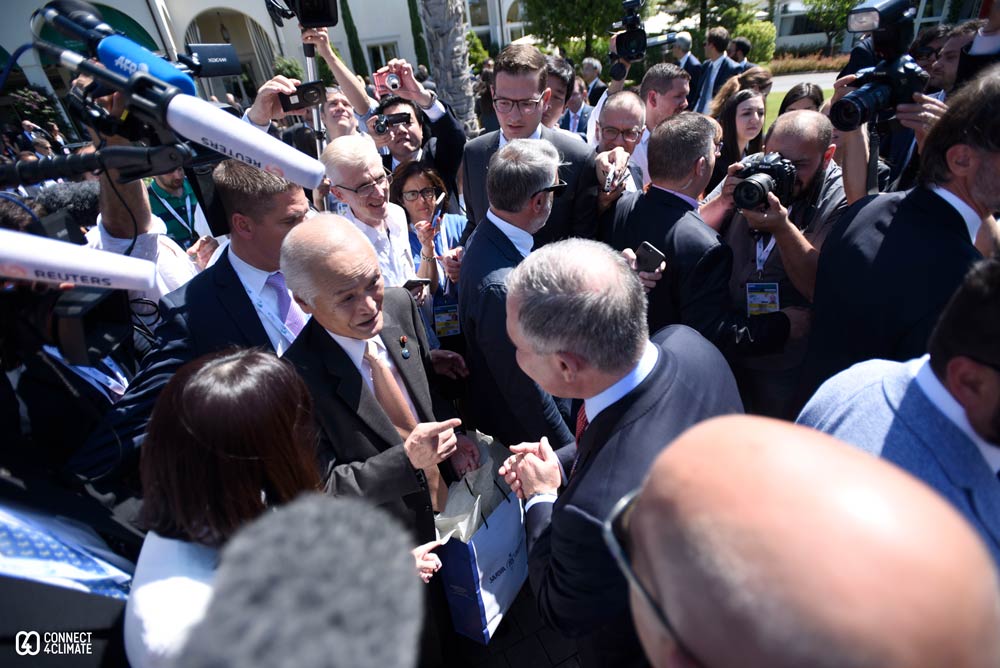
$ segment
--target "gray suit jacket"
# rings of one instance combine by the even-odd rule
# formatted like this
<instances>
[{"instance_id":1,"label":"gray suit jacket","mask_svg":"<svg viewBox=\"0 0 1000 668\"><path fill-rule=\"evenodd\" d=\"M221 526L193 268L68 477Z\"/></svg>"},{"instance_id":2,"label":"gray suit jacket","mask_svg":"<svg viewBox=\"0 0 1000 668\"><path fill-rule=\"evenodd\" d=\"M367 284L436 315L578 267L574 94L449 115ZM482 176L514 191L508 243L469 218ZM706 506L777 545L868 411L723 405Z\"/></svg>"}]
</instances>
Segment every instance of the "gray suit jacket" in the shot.
<instances>
[{"instance_id":1,"label":"gray suit jacket","mask_svg":"<svg viewBox=\"0 0 1000 668\"><path fill-rule=\"evenodd\" d=\"M989 549L996 563L1000 566L1000 483L974 443L933 405L913 379L921 361L898 362L871 359L838 374L822 385L803 410L797 421L829 434L894 463L925 482L950 501L977 530Z\"/></svg>"}]
</instances>

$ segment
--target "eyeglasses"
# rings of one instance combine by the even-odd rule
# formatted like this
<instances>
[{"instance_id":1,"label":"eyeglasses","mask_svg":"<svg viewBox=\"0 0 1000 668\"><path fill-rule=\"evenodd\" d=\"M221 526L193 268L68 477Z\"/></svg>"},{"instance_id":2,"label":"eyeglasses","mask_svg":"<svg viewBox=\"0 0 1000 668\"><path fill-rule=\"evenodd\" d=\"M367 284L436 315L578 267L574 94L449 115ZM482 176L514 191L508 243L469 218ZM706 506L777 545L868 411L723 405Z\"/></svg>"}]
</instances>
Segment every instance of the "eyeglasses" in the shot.
<instances>
[{"instance_id":1,"label":"eyeglasses","mask_svg":"<svg viewBox=\"0 0 1000 668\"><path fill-rule=\"evenodd\" d=\"M419 190L402 191L402 196L405 201L411 202L415 201L419 198L423 198L425 200L433 201L437 196L439 192L436 188L430 187Z\"/></svg>"},{"instance_id":2,"label":"eyeglasses","mask_svg":"<svg viewBox=\"0 0 1000 668\"><path fill-rule=\"evenodd\" d=\"M934 58L938 58L939 56L940 50L927 46L919 47L913 50L910 55L915 58L921 59Z\"/></svg>"},{"instance_id":3,"label":"eyeglasses","mask_svg":"<svg viewBox=\"0 0 1000 668\"><path fill-rule=\"evenodd\" d=\"M724 148L724 143L723 141L719 141L715 143L715 153L716 157L721 156L723 148Z\"/></svg>"},{"instance_id":4,"label":"eyeglasses","mask_svg":"<svg viewBox=\"0 0 1000 668\"><path fill-rule=\"evenodd\" d=\"M620 499L614 507L603 525L603 536L606 546L631 587L635 589L653 612L660 625L673 640L679 650L699 664L703 665L680 639L674 627L659 604L654 599L651 593L641 582L634 571L628 551L628 524L641 488L637 488Z\"/></svg>"},{"instance_id":5,"label":"eyeglasses","mask_svg":"<svg viewBox=\"0 0 1000 668\"><path fill-rule=\"evenodd\" d=\"M334 185L336 187L353 192L361 197L366 198L372 195L377 187L388 187L392 182L392 175L387 172L371 183L365 184L356 188L352 188L338 184Z\"/></svg>"},{"instance_id":6,"label":"eyeglasses","mask_svg":"<svg viewBox=\"0 0 1000 668\"><path fill-rule=\"evenodd\" d=\"M541 102L543 98L539 97L534 99L513 100L505 98L494 98L493 104L496 111L505 114L510 113L516 105L522 114L529 114L533 113Z\"/></svg>"},{"instance_id":7,"label":"eyeglasses","mask_svg":"<svg viewBox=\"0 0 1000 668\"><path fill-rule=\"evenodd\" d=\"M543 192L552 192L556 198L565 191L568 186L567 182L560 180L557 183L541 189L532 193L531 198Z\"/></svg>"},{"instance_id":8,"label":"eyeglasses","mask_svg":"<svg viewBox=\"0 0 1000 668\"><path fill-rule=\"evenodd\" d=\"M631 143L637 141L641 137L641 133L637 128L621 129L609 126L601 126L601 133L604 140L609 141L615 141L621 135L624 141Z\"/></svg>"}]
</instances>

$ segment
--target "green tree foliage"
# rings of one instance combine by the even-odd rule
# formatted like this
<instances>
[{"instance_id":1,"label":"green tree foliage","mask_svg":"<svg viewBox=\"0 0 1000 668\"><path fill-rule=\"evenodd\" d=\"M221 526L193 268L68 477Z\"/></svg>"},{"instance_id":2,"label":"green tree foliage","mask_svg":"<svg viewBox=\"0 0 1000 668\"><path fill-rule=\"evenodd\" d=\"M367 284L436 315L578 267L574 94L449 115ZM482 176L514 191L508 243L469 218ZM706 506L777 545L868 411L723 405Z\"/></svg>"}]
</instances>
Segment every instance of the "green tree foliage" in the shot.
<instances>
[{"instance_id":1,"label":"green tree foliage","mask_svg":"<svg viewBox=\"0 0 1000 668\"><path fill-rule=\"evenodd\" d=\"M678 16L700 16L700 29L688 31L694 36L696 31L703 38L707 28L715 27L720 25L727 28L732 36L736 27L744 23L748 23L755 20L758 7L756 3L739 0L714 0L710 3L706 0L682 0L679 4L679 10L674 13ZM693 44L693 50L699 57L703 56L703 39L698 39Z\"/></svg>"},{"instance_id":2,"label":"green tree foliage","mask_svg":"<svg viewBox=\"0 0 1000 668\"><path fill-rule=\"evenodd\" d=\"M757 64L766 65L773 59L775 51L776 35L776 29L774 23L769 21L753 21L737 25L733 35L747 38L752 43L752 50L748 60Z\"/></svg>"},{"instance_id":3,"label":"green tree foliage","mask_svg":"<svg viewBox=\"0 0 1000 668\"><path fill-rule=\"evenodd\" d=\"M347 35L351 62L354 73L364 76L370 74L364 51L361 45L356 26L353 20L349 5L348 0L340 0L340 13L342 18L345 31Z\"/></svg>"},{"instance_id":4,"label":"green tree foliage","mask_svg":"<svg viewBox=\"0 0 1000 668\"><path fill-rule=\"evenodd\" d=\"M289 58L280 56L274 59L273 68L273 76L281 75L291 79L296 79L303 82L305 78L305 73L301 64L296 60Z\"/></svg>"},{"instance_id":5,"label":"green tree foliage","mask_svg":"<svg viewBox=\"0 0 1000 668\"><path fill-rule=\"evenodd\" d=\"M807 17L827 38L826 55L832 55L833 45L841 40L846 30L847 17L850 10L856 6L857 0L803 0L807 10Z\"/></svg>"},{"instance_id":6,"label":"green tree foliage","mask_svg":"<svg viewBox=\"0 0 1000 668\"><path fill-rule=\"evenodd\" d=\"M52 100L44 89L33 86L29 86L12 91L10 96L14 106L20 118L29 120L38 125L44 126L45 122L52 121L64 126L65 123L56 110Z\"/></svg>"},{"instance_id":7,"label":"green tree foliage","mask_svg":"<svg viewBox=\"0 0 1000 668\"><path fill-rule=\"evenodd\" d=\"M489 58L489 54L477 33L469 30L466 34L466 38L468 49L468 56L470 64L474 67L477 72L481 71L483 63Z\"/></svg>"},{"instance_id":8,"label":"green tree foliage","mask_svg":"<svg viewBox=\"0 0 1000 668\"><path fill-rule=\"evenodd\" d=\"M422 64L426 66L430 69L430 62L423 32L423 27L417 2L417 0L407 0L412 34L417 62L413 64L415 70L417 64Z\"/></svg>"},{"instance_id":9,"label":"green tree foliage","mask_svg":"<svg viewBox=\"0 0 1000 668\"><path fill-rule=\"evenodd\" d=\"M605 36L613 23L622 19L622 8L620 2L609 0L580 0L572 2L561 0L522 0L527 20L531 24L531 33L566 49L571 38L580 37L584 42L583 56L604 57L605 53L598 53L594 47L595 36ZM647 3L643 11L647 13L655 3Z\"/></svg>"}]
</instances>

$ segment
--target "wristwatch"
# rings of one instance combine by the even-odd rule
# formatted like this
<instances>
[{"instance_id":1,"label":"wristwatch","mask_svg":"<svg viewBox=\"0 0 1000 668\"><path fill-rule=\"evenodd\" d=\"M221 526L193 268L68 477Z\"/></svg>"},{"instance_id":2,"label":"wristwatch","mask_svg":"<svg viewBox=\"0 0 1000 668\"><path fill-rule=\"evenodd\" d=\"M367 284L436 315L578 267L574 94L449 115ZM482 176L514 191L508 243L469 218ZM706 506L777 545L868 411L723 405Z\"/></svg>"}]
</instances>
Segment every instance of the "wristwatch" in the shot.
<instances>
[{"instance_id":1,"label":"wristwatch","mask_svg":"<svg viewBox=\"0 0 1000 668\"><path fill-rule=\"evenodd\" d=\"M426 106L417 104L422 110L429 110L437 101L438 97L436 92L432 90L425 90L431 97L430 102Z\"/></svg>"}]
</instances>

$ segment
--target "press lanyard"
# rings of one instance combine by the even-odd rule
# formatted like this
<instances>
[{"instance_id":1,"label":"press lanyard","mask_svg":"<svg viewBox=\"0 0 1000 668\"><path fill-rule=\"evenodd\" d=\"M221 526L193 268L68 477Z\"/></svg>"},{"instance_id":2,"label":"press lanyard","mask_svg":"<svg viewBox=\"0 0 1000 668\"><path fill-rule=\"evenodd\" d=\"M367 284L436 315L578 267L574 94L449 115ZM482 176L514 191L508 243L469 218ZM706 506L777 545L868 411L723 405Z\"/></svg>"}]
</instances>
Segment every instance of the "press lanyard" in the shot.
<instances>
[{"instance_id":1,"label":"press lanyard","mask_svg":"<svg viewBox=\"0 0 1000 668\"><path fill-rule=\"evenodd\" d=\"M117 401L125 392L129 383L122 369L109 355L100 361L111 374L93 366L73 365L66 361L56 347L48 345L42 347L45 352L77 373L80 377L103 393L113 402Z\"/></svg>"},{"instance_id":2,"label":"press lanyard","mask_svg":"<svg viewBox=\"0 0 1000 668\"><path fill-rule=\"evenodd\" d=\"M254 295L250 289L244 286L249 298L255 307L260 316L268 321L280 334L288 344L294 343L296 337L280 318L270 309L266 307L259 295ZM289 308L295 307L290 304Z\"/></svg>"},{"instance_id":3,"label":"press lanyard","mask_svg":"<svg viewBox=\"0 0 1000 668\"><path fill-rule=\"evenodd\" d=\"M756 244L756 265L758 272L762 274L766 262L774 248L776 239L772 234L770 239L766 246L763 241L763 237L758 238Z\"/></svg>"},{"instance_id":4,"label":"press lanyard","mask_svg":"<svg viewBox=\"0 0 1000 668\"><path fill-rule=\"evenodd\" d=\"M189 231L189 235L194 238L194 224L192 218L192 213L190 196L185 193L184 200L186 208L187 218L187 222L180 217L176 210L165 201L163 197L159 195L153 187L149 189L160 201L166 210L170 212L182 225L185 228Z\"/></svg>"}]
</instances>

